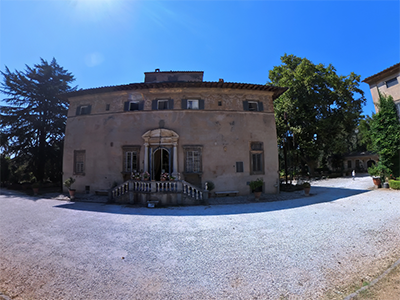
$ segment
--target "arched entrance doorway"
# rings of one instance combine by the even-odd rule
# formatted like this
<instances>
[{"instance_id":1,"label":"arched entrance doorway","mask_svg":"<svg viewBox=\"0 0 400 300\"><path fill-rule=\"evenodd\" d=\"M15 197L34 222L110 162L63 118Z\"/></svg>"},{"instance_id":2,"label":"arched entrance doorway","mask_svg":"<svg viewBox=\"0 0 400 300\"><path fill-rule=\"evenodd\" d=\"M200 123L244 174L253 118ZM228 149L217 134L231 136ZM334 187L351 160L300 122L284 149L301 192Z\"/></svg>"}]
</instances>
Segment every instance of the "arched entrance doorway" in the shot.
<instances>
[{"instance_id":1,"label":"arched entrance doorway","mask_svg":"<svg viewBox=\"0 0 400 300\"><path fill-rule=\"evenodd\" d=\"M160 148L155 149L153 153L153 160L152 158L153 163L152 166L153 168L151 173L154 174L154 179L158 181L162 180L161 179L161 174L164 173L171 173L170 166L171 165L170 160L171 156L170 154L170 150L166 148L158 147Z\"/></svg>"},{"instance_id":2,"label":"arched entrance doorway","mask_svg":"<svg viewBox=\"0 0 400 300\"><path fill-rule=\"evenodd\" d=\"M178 157L177 148L179 136L177 133L171 130L162 128L150 130L143 134L145 154L144 157L144 171L150 172L150 179L159 181L162 173L163 172L170 174L177 178L178 172Z\"/></svg>"}]
</instances>

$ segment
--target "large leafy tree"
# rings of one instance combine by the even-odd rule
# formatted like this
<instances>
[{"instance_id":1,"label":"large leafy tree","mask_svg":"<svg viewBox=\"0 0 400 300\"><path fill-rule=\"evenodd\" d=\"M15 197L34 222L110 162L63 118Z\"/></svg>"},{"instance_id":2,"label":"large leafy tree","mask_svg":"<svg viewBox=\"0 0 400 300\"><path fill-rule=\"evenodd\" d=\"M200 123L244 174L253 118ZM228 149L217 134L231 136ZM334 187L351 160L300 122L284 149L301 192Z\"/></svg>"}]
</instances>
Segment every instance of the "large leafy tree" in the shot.
<instances>
[{"instance_id":1,"label":"large leafy tree","mask_svg":"<svg viewBox=\"0 0 400 300\"><path fill-rule=\"evenodd\" d=\"M396 177L400 176L400 124L397 113L396 106L393 100L392 96L386 96L382 94L379 94L378 113L373 115L370 121L370 149L378 154L380 159L380 163L388 173L392 173ZM384 174L387 176L391 174Z\"/></svg>"},{"instance_id":2,"label":"large leafy tree","mask_svg":"<svg viewBox=\"0 0 400 300\"><path fill-rule=\"evenodd\" d=\"M286 54L281 57L282 64L269 71L270 84L289 88L289 90L274 101L274 105L279 147L290 146L292 157L297 158L298 164L307 165L312 172L322 158L323 162L341 153L347 152L354 136L354 131L361 117L362 107L366 100L363 91L359 89L360 77L352 72L347 76L338 75L333 65L314 64L308 59Z\"/></svg>"},{"instance_id":3,"label":"large leafy tree","mask_svg":"<svg viewBox=\"0 0 400 300\"><path fill-rule=\"evenodd\" d=\"M0 106L1 118L0 122L2 151L18 164L26 166L25 172L32 172L39 182L48 177L57 178L61 174L62 166L62 143L64 135L68 104L66 100L59 97L61 93L73 91L77 88L69 85L75 80L73 75L61 67L54 58L50 63L43 59L33 67L26 66L26 70L12 72L6 67L5 72L1 72L3 79L0 85L0 91L7 97L2 99L7 105Z\"/></svg>"}]
</instances>

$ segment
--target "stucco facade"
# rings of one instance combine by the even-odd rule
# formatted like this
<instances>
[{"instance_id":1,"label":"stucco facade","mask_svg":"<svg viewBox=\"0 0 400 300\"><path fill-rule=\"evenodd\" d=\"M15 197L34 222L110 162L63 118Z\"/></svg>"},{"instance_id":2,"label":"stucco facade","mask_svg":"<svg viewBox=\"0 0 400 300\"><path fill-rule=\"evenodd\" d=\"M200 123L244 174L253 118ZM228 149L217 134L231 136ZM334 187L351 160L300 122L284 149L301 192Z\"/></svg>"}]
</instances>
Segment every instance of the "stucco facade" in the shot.
<instances>
[{"instance_id":1,"label":"stucco facade","mask_svg":"<svg viewBox=\"0 0 400 300\"><path fill-rule=\"evenodd\" d=\"M160 180L160 173L164 171L201 188L207 180L215 183L215 191L224 191L235 190L244 195L250 193L248 182L257 178L264 178L264 193L278 193L278 157L276 131L273 107L273 100L287 89L260 85L220 82L203 82L203 72L158 72L145 73L145 82L134 84L83 90L67 94L70 104L66 128L63 167L63 178L76 177L74 187L79 192L109 189L114 185L130 178L132 172L150 172L150 180Z\"/></svg>"},{"instance_id":2,"label":"stucco facade","mask_svg":"<svg viewBox=\"0 0 400 300\"><path fill-rule=\"evenodd\" d=\"M373 100L375 107L376 113L379 110L377 106L379 102L379 92L386 95L391 95L398 109L399 117L400 119L400 63L398 63L382 71L363 80L363 82L369 84L370 89Z\"/></svg>"}]
</instances>

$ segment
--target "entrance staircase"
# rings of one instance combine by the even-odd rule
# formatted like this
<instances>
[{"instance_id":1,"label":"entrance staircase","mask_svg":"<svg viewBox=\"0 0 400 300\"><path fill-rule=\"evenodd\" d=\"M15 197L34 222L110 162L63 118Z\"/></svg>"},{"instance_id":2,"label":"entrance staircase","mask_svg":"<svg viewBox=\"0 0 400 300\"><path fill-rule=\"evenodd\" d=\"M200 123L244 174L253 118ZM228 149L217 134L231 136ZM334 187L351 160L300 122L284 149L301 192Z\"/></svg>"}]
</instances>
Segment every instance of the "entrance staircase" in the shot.
<instances>
[{"instance_id":1,"label":"entrance staircase","mask_svg":"<svg viewBox=\"0 0 400 300\"><path fill-rule=\"evenodd\" d=\"M174 205L194 205L203 203L204 199L203 191L199 188L183 180L173 181L151 181L129 180L111 190L111 200L118 203L139 204L145 206L149 206L150 202L153 206L153 204L165 206Z\"/></svg>"}]
</instances>

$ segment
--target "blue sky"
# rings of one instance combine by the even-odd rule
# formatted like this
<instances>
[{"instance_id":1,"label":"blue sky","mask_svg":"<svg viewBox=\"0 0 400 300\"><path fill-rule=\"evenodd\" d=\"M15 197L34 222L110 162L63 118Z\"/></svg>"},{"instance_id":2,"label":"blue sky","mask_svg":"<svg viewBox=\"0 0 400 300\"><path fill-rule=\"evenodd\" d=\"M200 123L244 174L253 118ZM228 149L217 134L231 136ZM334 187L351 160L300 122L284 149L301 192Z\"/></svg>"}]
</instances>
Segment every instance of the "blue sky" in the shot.
<instances>
[{"instance_id":1,"label":"blue sky","mask_svg":"<svg viewBox=\"0 0 400 300\"><path fill-rule=\"evenodd\" d=\"M204 71L204 81L217 81L222 77L225 81L264 84L268 81L268 71L281 63L280 59L285 53L307 58L314 63L332 64L340 75L347 75L354 71L364 79L400 62L400 1L180 1L91 0L0 0L0 67L3 72L6 65L12 70L23 70L26 64L30 66L40 62L40 58L50 61L54 56L60 65L74 74L78 88L88 88L140 82L144 81L144 72L150 72L158 68L162 71ZM360 83L368 102L363 111L369 116L374 109L368 85Z\"/></svg>"}]
</instances>

